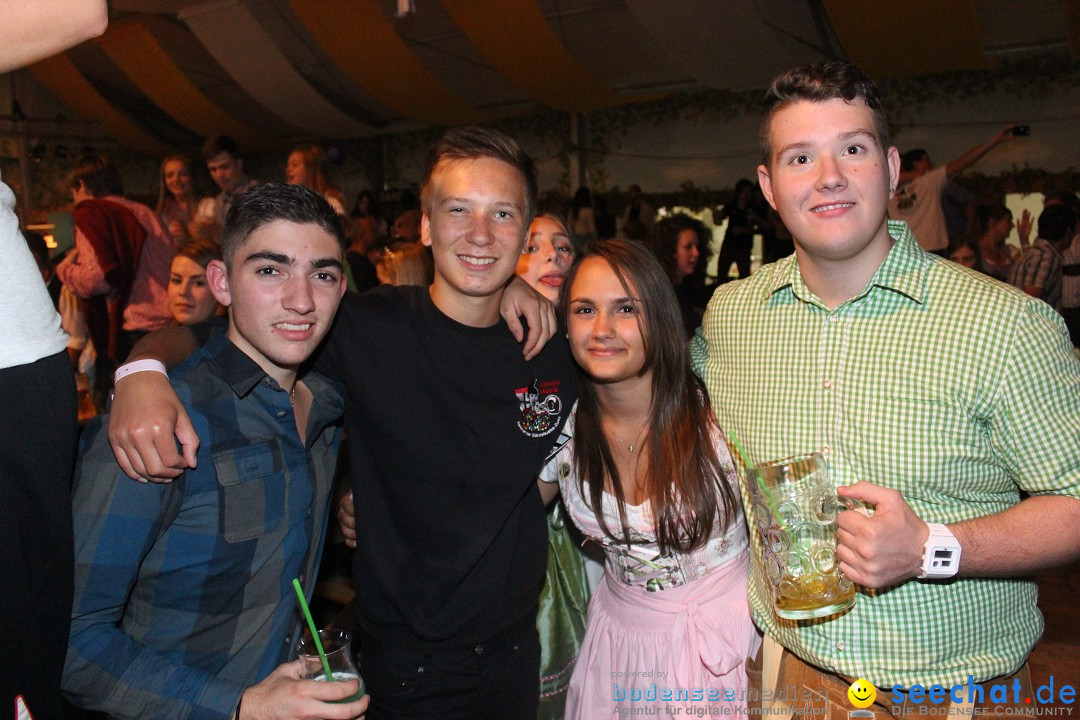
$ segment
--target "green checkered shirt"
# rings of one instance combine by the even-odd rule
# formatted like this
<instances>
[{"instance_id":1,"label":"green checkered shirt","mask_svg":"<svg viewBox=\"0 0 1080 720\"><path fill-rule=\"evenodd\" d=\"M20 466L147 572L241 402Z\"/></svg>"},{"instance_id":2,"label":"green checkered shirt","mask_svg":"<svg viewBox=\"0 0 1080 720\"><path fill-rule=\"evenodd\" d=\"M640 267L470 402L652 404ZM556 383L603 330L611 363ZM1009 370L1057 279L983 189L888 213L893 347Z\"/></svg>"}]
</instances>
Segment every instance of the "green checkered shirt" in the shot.
<instances>
[{"instance_id":1,"label":"green checkered shirt","mask_svg":"<svg viewBox=\"0 0 1080 720\"><path fill-rule=\"evenodd\" d=\"M804 284L795 255L764 267L748 279L718 288L691 346L696 370L705 380L721 427L741 439L752 464L817 450L825 454L838 486L862 479L899 490L922 520L947 524L1000 512L1019 502L1018 491L1080 495L1080 368L1060 317L1047 306L1006 285L922 251L904 222L888 223L895 246L862 293L831 311ZM833 619L797 623L774 616L763 576L754 567L749 598L755 621L764 631L811 664L848 676L863 677L880 687L964 683L970 673L977 682L1017 670L1039 637L1044 623L1036 605L1036 585L1029 580L963 578L944 583L909 582L877 593L860 590L853 610ZM760 536L750 528L755 557L761 558ZM744 485L743 502L751 505Z\"/></svg>"}]
</instances>

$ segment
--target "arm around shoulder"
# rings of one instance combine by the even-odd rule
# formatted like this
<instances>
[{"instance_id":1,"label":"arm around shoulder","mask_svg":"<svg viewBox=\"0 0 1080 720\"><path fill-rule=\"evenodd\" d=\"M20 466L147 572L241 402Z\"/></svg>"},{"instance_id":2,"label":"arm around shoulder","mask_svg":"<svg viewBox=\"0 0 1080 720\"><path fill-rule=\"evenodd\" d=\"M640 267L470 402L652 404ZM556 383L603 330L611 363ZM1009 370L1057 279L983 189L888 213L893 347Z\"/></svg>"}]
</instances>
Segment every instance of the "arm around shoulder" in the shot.
<instances>
[{"instance_id":1,"label":"arm around shoulder","mask_svg":"<svg viewBox=\"0 0 1080 720\"><path fill-rule=\"evenodd\" d=\"M157 372L139 372L127 376L117 382L109 420L108 436L120 468L131 478L146 481L167 482L189 467L195 467L199 441L188 416L166 377ZM168 367L174 367L196 349L194 334L186 327L167 327L152 333L138 341L128 361L151 359L162 361ZM181 444L182 454L177 452L174 436Z\"/></svg>"}]
</instances>

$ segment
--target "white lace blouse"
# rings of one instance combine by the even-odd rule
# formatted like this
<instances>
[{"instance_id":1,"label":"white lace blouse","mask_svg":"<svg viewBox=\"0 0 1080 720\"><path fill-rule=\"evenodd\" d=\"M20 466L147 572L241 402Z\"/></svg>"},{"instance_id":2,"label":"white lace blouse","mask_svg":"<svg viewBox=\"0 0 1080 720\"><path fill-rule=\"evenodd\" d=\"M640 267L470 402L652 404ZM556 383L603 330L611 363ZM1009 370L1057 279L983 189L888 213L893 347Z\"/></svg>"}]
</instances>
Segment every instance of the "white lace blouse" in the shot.
<instances>
[{"instance_id":1,"label":"white lace blouse","mask_svg":"<svg viewBox=\"0 0 1080 720\"><path fill-rule=\"evenodd\" d=\"M722 517L718 517L708 541L705 545L689 553L660 554L650 502L625 507L631 543L612 539L604 533L587 498L580 493L573 458L573 436L576 406L559 441L565 443L549 460L541 472L540 480L559 483L565 505L572 519L585 535L604 547L606 559L606 573L624 583L655 591L681 586L706 575L747 551L748 541L733 462L719 428L712 427L714 446L726 481L731 485L738 505L736 515L725 531L722 527ZM622 535L616 499L605 491L603 495L603 512L606 525L615 535Z\"/></svg>"}]
</instances>

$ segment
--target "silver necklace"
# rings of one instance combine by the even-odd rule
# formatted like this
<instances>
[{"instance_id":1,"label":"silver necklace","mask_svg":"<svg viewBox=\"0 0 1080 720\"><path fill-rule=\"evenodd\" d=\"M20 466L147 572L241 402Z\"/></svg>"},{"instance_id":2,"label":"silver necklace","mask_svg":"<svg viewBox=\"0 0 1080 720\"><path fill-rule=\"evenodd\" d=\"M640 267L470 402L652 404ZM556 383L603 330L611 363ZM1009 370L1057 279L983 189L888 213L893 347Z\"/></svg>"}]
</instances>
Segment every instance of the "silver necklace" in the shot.
<instances>
[{"instance_id":1,"label":"silver necklace","mask_svg":"<svg viewBox=\"0 0 1080 720\"><path fill-rule=\"evenodd\" d=\"M615 434L613 430L612 433L620 445L626 446L628 453L634 453L636 443L640 450L639 440L647 427L647 423L642 426L634 437L632 442L628 443L617 434Z\"/></svg>"}]
</instances>

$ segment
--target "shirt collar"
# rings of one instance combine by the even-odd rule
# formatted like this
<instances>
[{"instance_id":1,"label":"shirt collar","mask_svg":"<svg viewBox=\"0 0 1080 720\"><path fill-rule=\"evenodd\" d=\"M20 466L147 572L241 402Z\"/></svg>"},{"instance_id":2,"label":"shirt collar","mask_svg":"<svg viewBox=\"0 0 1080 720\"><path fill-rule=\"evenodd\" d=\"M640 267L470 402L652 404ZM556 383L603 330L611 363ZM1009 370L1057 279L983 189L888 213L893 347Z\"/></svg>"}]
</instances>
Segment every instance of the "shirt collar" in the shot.
<instances>
[{"instance_id":1,"label":"shirt collar","mask_svg":"<svg viewBox=\"0 0 1080 720\"><path fill-rule=\"evenodd\" d=\"M214 328L209 339L202 348L209 361L214 364L223 379L230 387L239 399L249 394L259 383L268 378L274 386L278 385L258 364L229 340L223 328ZM314 406L325 409L326 416L340 416L344 409L342 394L342 387L316 372L308 371L301 374L302 379L311 391L315 400Z\"/></svg>"},{"instance_id":2,"label":"shirt collar","mask_svg":"<svg viewBox=\"0 0 1080 720\"><path fill-rule=\"evenodd\" d=\"M223 379L238 397L245 397L260 382L268 376L264 370L253 360L229 340L222 328L214 328L209 339L202 348L209 361L215 366Z\"/></svg>"},{"instance_id":3,"label":"shirt collar","mask_svg":"<svg viewBox=\"0 0 1080 720\"><path fill-rule=\"evenodd\" d=\"M925 301L927 279L929 268L936 258L923 250L917 243L906 222L889 220L888 231L895 242L885 260L874 273L865 289L847 302L861 299L876 287L899 294L920 305ZM762 302L766 301L782 289L790 288L792 294L801 299L815 298L812 292L807 288L799 271L797 256L793 254L775 263L771 278L764 284Z\"/></svg>"}]
</instances>

